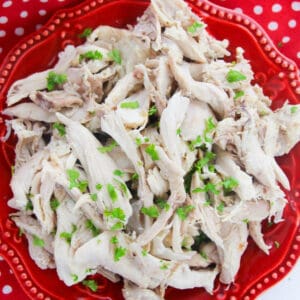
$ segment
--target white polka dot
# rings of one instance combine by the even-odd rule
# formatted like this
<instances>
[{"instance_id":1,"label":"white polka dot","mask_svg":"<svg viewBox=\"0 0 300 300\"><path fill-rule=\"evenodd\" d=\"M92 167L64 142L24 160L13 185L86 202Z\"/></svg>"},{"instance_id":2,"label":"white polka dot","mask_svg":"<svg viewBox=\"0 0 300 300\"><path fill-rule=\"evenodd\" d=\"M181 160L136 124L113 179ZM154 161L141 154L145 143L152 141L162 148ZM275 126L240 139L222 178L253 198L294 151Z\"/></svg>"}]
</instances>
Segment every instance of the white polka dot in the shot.
<instances>
[{"instance_id":1,"label":"white polka dot","mask_svg":"<svg viewBox=\"0 0 300 300\"><path fill-rule=\"evenodd\" d=\"M258 15L262 14L263 10L262 6L258 5L256 5L253 9L254 13Z\"/></svg>"},{"instance_id":2,"label":"white polka dot","mask_svg":"<svg viewBox=\"0 0 300 300\"><path fill-rule=\"evenodd\" d=\"M286 36L284 38L283 36L282 42L284 43L288 43L290 41L290 37Z\"/></svg>"},{"instance_id":3,"label":"white polka dot","mask_svg":"<svg viewBox=\"0 0 300 300\"><path fill-rule=\"evenodd\" d=\"M5 1L4 3L3 1L2 7L6 8L11 6L12 5L12 1Z\"/></svg>"},{"instance_id":4,"label":"white polka dot","mask_svg":"<svg viewBox=\"0 0 300 300\"><path fill-rule=\"evenodd\" d=\"M47 12L44 10L39 10L39 12L38 12L40 16L42 16L46 15Z\"/></svg>"},{"instance_id":5,"label":"white polka dot","mask_svg":"<svg viewBox=\"0 0 300 300\"><path fill-rule=\"evenodd\" d=\"M16 32L14 33L18 36L22 36L24 33L24 28L20 27L17 27L14 32Z\"/></svg>"},{"instance_id":6,"label":"white polka dot","mask_svg":"<svg viewBox=\"0 0 300 300\"><path fill-rule=\"evenodd\" d=\"M239 13L243 13L243 10L240 8L236 8L233 10Z\"/></svg>"},{"instance_id":7,"label":"white polka dot","mask_svg":"<svg viewBox=\"0 0 300 300\"><path fill-rule=\"evenodd\" d=\"M40 0L40 2L44 3L48 2L48 0Z\"/></svg>"},{"instance_id":8,"label":"white polka dot","mask_svg":"<svg viewBox=\"0 0 300 300\"><path fill-rule=\"evenodd\" d=\"M7 23L8 19L6 16L1 16L0 19L0 24L4 24Z\"/></svg>"},{"instance_id":9,"label":"white polka dot","mask_svg":"<svg viewBox=\"0 0 300 300\"><path fill-rule=\"evenodd\" d=\"M0 55L3 51L3 48L0 47ZM0 260L3 260L2 257Z\"/></svg>"},{"instance_id":10,"label":"white polka dot","mask_svg":"<svg viewBox=\"0 0 300 300\"><path fill-rule=\"evenodd\" d=\"M2 293L5 294L10 294L12 291L12 287L9 285L4 285L2 289Z\"/></svg>"},{"instance_id":11,"label":"white polka dot","mask_svg":"<svg viewBox=\"0 0 300 300\"><path fill-rule=\"evenodd\" d=\"M12 274L13 274L13 272L10 268L9 273Z\"/></svg>"},{"instance_id":12,"label":"white polka dot","mask_svg":"<svg viewBox=\"0 0 300 300\"><path fill-rule=\"evenodd\" d=\"M31 0L23 0L23 2L29 2Z\"/></svg>"},{"instance_id":13,"label":"white polka dot","mask_svg":"<svg viewBox=\"0 0 300 300\"><path fill-rule=\"evenodd\" d=\"M269 23L268 26L269 30L274 31L278 29L278 23L274 21L273 21Z\"/></svg>"},{"instance_id":14,"label":"white polka dot","mask_svg":"<svg viewBox=\"0 0 300 300\"><path fill-rule=\"evenodd\" d=\"M28 16L28 12L26 11L22 11L20 14L21 19L22 18L26 18Z\"/></svg>"},{"instance_id":15,"label":"white polka dot","mask_svg":"<svg viewBox=\"0 0 300 300\"><path fill-rule=\"evenodd\" d=\"M2 256L0 256L0 261L3 261L4 260ZM1 49L2 49L2 48L1 47Z\"/></svg>"},{"instance_id":16,"label":"white polka dot","mask_svg":"<svg viewBox=\"0 0 300 300\"><path fill-rule=\"evenodd\" d=\"M300 2L298 1L293 1L291 5L292 9L292 10L296 11L300 11Z\"/></svg>"},{"instance_id":17,"label":"white polka dot","mask_svg":"<svg viewBox=\"0 0 300 300\"><path fill-rule=\"evenodd\" d=\"M293 19L288 22L288 26L291 28L295 28L297 23L296 20Z\"/></svg>"},{"instance_id":18,"label":"white polka dot","mask_svg":"<svg viewBox=\"0 0 300 300\"><path fill-rule=\"evenodd\" d=\"M299 58L300 60L300 52L297 52L297 58Z\"/></svg>"},{"instance_id":19,"label":"white polka dot","mask_svg":"<svg viewBox=\"0 0 300 300\"><path fill-rule=\"evenodd\" d=\"M281 11L282 10L282 6L279 4L277 3L272 6L272 11L276 13Z\"/></svg>"},{"instance_id":20,"label":"white polka dot","mask_svg":"<svg viewBox=\"0 0 300 300\"><path fill-rule=\"evenodd\" d=\"M41 24L37 24L35 27L37 31L39 29L43 26Z\"/></svg>"},{"instance_id":21,"label":"white polka dot","mask_svg":"<svg viewBox=\"0 0 300 300\"><path fill-rule=\"evenodd\" d=\"M7 33L3 30L0 30L0 37L4 37L6 34Z\"/></svg>"}]
</instances>

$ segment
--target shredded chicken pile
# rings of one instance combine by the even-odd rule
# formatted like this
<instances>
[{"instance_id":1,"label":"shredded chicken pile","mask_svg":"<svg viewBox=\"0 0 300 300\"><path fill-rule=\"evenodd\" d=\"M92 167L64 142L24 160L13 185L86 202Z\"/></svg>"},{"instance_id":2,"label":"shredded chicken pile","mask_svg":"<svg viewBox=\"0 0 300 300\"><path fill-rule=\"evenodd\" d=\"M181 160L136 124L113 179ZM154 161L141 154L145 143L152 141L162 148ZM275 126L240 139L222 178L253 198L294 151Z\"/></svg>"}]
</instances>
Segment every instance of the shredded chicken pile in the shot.
<instances>
[{"instance_id":1,"label":"shredded chicken pile","mask_svg":"<svg viewBox=\"0 0 300 300\"><path fill-rule=\"evenodd\" d=\"M238 271L241 257L247 247L247 240L249 235L267 255L270 247L264 242L260 223L267 218L275 223L281 221L286 201L285 196L278 184L289 190L289 180L273 158L288 153L300 138L300 107L287 104L273 112L270 108L270 102L258 85L251 85L253 75L249 62L243 58L243 49L236 49L236 61L228 63L222 58L229 55L227 41L218 41L208 34L202 20L181 0L152 0L151 4L135 26L128 30L101 26L92 31L86 29L83 34L88 36L85 43L77 47L67 45L54 67L15 82L8 92L6 114L13 117L10 123L17 137L15 169L11 182L13 197L9 202L10 207L19 210L10 216L28 239L30 256L41 269L56 268L59 278L70 286L81 282L96 292L98 283L86 276L99 273L115 282L124 278L123 294L126 299L163 299L166 286L182 289L203 287L212 294L215 277L220 273L220 281L230 285Z\"/></svg>"}]
</instances>

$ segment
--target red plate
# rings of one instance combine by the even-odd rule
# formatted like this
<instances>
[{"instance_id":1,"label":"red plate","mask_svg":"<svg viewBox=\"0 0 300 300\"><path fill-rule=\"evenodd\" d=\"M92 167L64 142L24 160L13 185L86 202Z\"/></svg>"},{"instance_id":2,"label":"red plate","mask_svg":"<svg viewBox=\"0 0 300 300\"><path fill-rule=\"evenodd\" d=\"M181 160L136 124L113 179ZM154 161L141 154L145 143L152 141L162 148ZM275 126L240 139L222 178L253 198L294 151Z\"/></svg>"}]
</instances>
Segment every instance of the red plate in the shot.
<instances>
[{"instance_id":1,"label":"red plate","mask_svg":"<svg viewBox=\"0 0 300 300\"><path fill-rule=\"evenodd\" d=\"M35 72L48 68L54 64L58 53L68 44L78 45L83 41L77 36L86 27L94 28L102 23L118 27L124 27L135 22L137 16L141 15L148 4L148 1L130 0L111 1L107 0L90 0L70 9L60 11L54 15L48 23L38 31L22 40L9 54L4 61L0 69L0 110L4 107L8 88L16 80ZM300 213L300 172L300 147L299 143L289 155L279 159L280 164L290 179L292 191L286 192L288 202L284 215L286 221L270 227L264 226L266 242L271 244L275 241L280 243L280 248L273 247L268 257L258 249L250 239L248 248L241 261L241 267L234 284L228 288L216 281L215 286L214 296L209 295L202 289L180 291L173 289L167 289L166 300L177 299L193 300L208 299L243 299L247 300L253 299L264 290L276 283L289 272L299 256L300 250L300 231L299 227ZM230 40L230 51L239 45L245 49L245 55L250 61L255 73L255 82L263 86L265 92L273 101L273 107L280 107L287 98L292 103L300 103L300 83L296 64L285 57L278 51L261 27L250 18L227 9L222 8L205 1L190 1L188 1L196 13L200 15L208 25L208 30L218 39L226 38ZM1 180L0 198L3 203L0 212L0 254L8 261L25 293L32 299L110 299L117 300L122 299L121 290L122 284L113 284L98 275L99 288L97 293L92 293L86 288L79 284L71 288L66 287L58 278L55 271L41 271L29 257L25 238L20 238L16 226L9 220L8 215L12 210L6 205L6 201L12 196L9 186L10 176L10 167L13 163L13 154L14 142L9 143L1 143L0 156ZM2 119L0 119L0 135L5 135L5 127Z\"/></svg>"}]
</instances>

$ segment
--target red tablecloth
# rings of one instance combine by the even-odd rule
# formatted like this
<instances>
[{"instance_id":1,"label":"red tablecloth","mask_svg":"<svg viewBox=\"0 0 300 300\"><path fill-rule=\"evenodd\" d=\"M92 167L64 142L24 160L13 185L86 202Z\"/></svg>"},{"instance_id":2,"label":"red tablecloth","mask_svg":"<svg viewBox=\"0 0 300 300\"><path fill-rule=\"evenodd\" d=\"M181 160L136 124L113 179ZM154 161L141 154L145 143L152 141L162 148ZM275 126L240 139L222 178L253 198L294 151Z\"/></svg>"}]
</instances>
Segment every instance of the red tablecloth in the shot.
<instances>
[{"instance_id":1,"label":"red tablecloth","mask_svg":"<svg viewBox=\"0 0 300 300\"><path fill-rule=\"evenodd\" d=\"M249 0L245 1L237 0L211 0L216 4L242 12L250 16L261 24L273 40L278 46L283 54L292 59L300 66L300 1L284 0ZM74 5L83 1L75 0L21 0L4 1L0 1L0 63L10 49L24 36L41 27L57 9ZM15 300L26 300L27 298L22 291L5 261L0 259L0 299Z\"/></svg>"}]
</instances>

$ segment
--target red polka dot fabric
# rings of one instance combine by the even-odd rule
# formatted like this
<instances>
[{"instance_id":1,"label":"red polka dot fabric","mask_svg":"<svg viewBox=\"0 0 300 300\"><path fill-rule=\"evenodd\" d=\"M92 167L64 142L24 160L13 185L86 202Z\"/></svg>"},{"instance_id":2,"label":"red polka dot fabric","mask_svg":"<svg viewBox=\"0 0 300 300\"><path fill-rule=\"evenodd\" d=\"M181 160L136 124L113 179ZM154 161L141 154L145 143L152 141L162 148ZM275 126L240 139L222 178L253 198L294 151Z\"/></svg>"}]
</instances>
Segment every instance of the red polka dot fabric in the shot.
<instances>
[{"instance_id":1,"label":"red polka dot fabric","mask_svg":"<svg viewBox=\"0 0 300 300\"><path fill-rule=\"evenodd\" d=\"M226 7L248 15L260 23L283 54L292 59L300 66L300 1L282 0L249 0L245 1L237 0L209 0L218 5ZM21 38L39 28L46 23L53 13L59 9L71 6L83 2L79 0L13 0L9 1L0 1L0 63L9 51ZM0 257L0 299L13 300L28 300L27 296L23 293L7 263Z\"/></svg>"}]
</instances>

